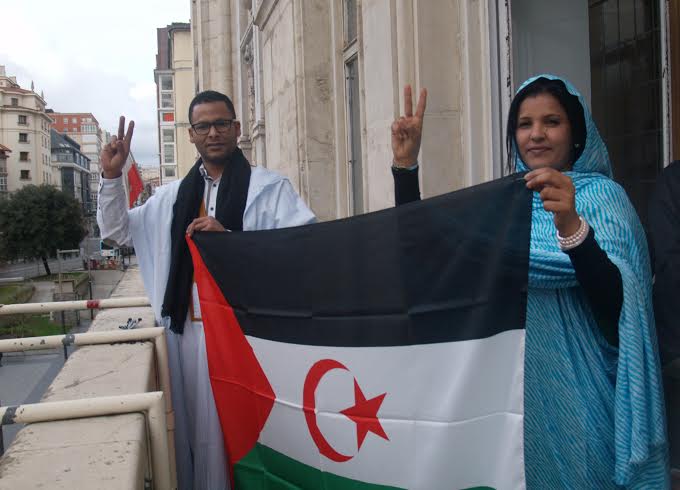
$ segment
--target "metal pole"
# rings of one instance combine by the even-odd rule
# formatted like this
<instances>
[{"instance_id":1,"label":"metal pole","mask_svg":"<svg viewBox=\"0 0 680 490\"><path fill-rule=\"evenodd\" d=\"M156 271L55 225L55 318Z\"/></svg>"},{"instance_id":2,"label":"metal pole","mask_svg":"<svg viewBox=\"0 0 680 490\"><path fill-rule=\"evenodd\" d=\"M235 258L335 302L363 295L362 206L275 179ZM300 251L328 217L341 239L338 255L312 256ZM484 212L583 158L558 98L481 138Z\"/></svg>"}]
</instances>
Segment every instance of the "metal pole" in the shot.
<instances>
[{"instance_id":1,"label":"metal pole","mask_svg":"<svg viewBox=\"0 0 680 490\"><path fill-rule=\"evenodd\" d=\"M165 414L170 450L170 471L175 472L174 433L174 413L172 405L171 386L168 359L168 353L165 335L165 327L154 327L130 330L119 330L39 337L8 339L0 339L0 356L5 352L23 352L31 350L39 350L52 349L64 345L82 346L111 344L125 342L132 342L153 340L154 344L157 380L159 389L165 394Z\"/></svg>"},{"instance_id":2,"label":"metal pole","mask_svg":"<svg viewBox=\"0 0 680 490\"><path fill-rule=\"evenodd\" d=\"M88 255L86 261L87 261L88 275L89 283L88 281L89 296L89 300L93 300L92 276L90 257ZM94 311L92 308L90 311L91 320L95 319L94 318Z\"/></svg>"},{"instance_id":3,"label":"metal pole","mask_svg":"<svg viewBox=\"0 0 680 490\"><path fill-rule=\"evenodd\" d=\"M167 394L167 405L171 405L171 388L168 364L168 355L164 327L153 327L130 330L116 330L75 334L7 339L0 340L0 353L15 352L23 352L33 350L45 350L70 345L78 346L112 344L124 342L135 342L149 340L153 340L156 353L157 371L158 380L160 389Z\"/></svg>"},{"instance_id":4,"label":"metal pole","mask_svg":"<svg viewBox=\"0 0 680 490\"><path fill-rule=\"evenodd\" d=\"M4 440L3 427L0 423L0 458L4 453ZM1 400L0 402L0 406L2 406Z\"/></svg>"},{"instance_id":5,"label":"metal pole","mask_svg":"<svg viewBox=\"0 0 680 490\"><path fill-rule=\"evenodd\" d=\"M62 285L62 277L61 256L61 251L57 249L58 270L58 276L59 292L60 296L59 299L63 301L63 299L62 292L63 294Z\"/></svg>"},{"instance_id":6,"label":"metal pole","mask_svg":"<svg viewBox=\"0 0 680 490\"><path fill-rule=\"evenodd\" d=\"M76 346L109 344L125 342L134 342L146 340L153 340L164 335L165 331L165 327L151 327L129 330L109 330L105 331L63 335L58 335L39 337L30 337L6 339L0 339L0 352L22 352L32 350L41 350L52 349L65 343Z\"/></svg>"},{"instance_id":7,"label":"metal pole","mask_svg":"<svg viewBox=\"0 0 680 490\"><path fill-rule=\"evenodd\" d=\"M148 297L126 297L124 298L113 298L98 300L87 300L67 301L40 303L28 303L20 304L0 305L0 316L8 315L32 313L44 313L60 311L82 310L95 309L118 308L136 307L151 306Z\"/></svg>"},{"instance_id":8,"label":"metal pole","mask_svg":"<svg viewBox=\"0 0 680 490\"><path fill-rule=\"evenodd\" d=\"M61 318L62 332L65 337L66 333L65 320L65 312L61 310L60 316L61 314ZM63 346L64 356L64 360L66 361L68 357L67 346L65 342Z\"/></svg>"},{"instance_id":9,"label":"metal pole","mask_svg":"<svg viewBox=\"0 0 680 490\"><path fill-rule=\"evenodd\" d=\"M166 431L167 423L164 410L164 394L160 392L146 393L65 401L60 401L21 405L13 407L0 407L0 424L31 423L124 414L141 412L145 414L149 431L154 489L172 489L168 440Z\"/></svg>"}]
</instances>

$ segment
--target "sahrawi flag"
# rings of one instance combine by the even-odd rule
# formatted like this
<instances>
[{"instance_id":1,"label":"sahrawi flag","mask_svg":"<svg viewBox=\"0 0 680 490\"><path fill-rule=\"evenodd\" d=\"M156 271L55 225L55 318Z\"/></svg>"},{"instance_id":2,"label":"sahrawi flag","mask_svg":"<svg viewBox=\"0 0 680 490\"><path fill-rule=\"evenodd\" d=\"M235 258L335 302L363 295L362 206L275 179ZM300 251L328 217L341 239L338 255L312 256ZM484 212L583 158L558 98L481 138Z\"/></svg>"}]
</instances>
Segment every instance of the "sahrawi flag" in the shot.
<instances>
[{"instance_id":1,"label":"sahrawi flag","mask_svg":"<svg viewBox=\"0 0 680 490\"><path fill-rule=\"evenodd\" d=\"M514 176L451 194L348 219L280 230L232 233L196 233L191 245L203 319L212 387L222 427L234 487L239 490L254 489L512 489L524 487L523 446L523 372L531 197L522 180Z\"/></svg>"}]
</instances>

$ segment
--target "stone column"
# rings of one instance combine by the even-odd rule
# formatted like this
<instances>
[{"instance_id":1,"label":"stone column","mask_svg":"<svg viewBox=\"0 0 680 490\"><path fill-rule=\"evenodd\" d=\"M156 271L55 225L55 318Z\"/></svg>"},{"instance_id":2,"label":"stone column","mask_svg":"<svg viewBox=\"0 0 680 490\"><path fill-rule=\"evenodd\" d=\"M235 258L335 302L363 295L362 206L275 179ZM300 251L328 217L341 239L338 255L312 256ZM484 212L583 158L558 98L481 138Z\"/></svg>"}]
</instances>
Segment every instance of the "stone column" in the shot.
<instances>
[{"instance_id":1,"label":"stone column","mask_svg":"<svg viewBox=\"0 0 680 490\"><path fill-rule=\"evenodd\" d=\"M414 88L413 104L415 108L421 86L428 88L428 100L421 151L421 189L424 196L429 197L472 185L491 179L493 174L491 127L491 101L489 67L489 40L487 2L482 0L451 0L432 2L425 0L397 0L396 7L398 77L399 83L399 114L403 114L403 86L409 82Z\"/></svg>"},{"instance_id":2,"label":"stone column","mask_svg":"<svg viewBox=\"0 0 680 490\"><path fill-rule=\"evenodd\" d=\"M253 154L258 164L267 166L266 139L264 106L263 104L262 63L260 32L258 26L253 26L251 43L253 60L251 66L248 76L249 84L249 92L252 96L249 102L250 124L251 139L253 148Z\"/></svg>"},{"instance_id":3,"label":"stone column","mask_svg":"<svg viewBox=\"0 0 680 490\"><path fill-rule=\"evenodd\" d=\"M321 220L336 218L334 142L333 113L330 94L330 86L332 77L329 2L322 0L266 0L258 3L254 13L262 59L262 102L258 103L259 84L258 63L254 67L255 106L254 110L258 134L253 137L261 138L261 121L266 120L267 130L265 135L267 167L285 174ZM262 139L256 139L257 146Z\"/></svg>"},{"instance_id":4,"label":"stone column","mask_svg":"<svg viewBox=\"0 0 680 490\"><path fill-rule=\"evenodd\" d=\"M361 26L360 77L363 82L363 95L361 105L364 109L364 142L365 154L363 159L365 176L364 191L366 211L373 211L394 205L393 183L390 169L391 157L391 137L390 126L399 113L401 90L399 83L399 48L409 44L407 39L399 39L397 33L397 9L395 0L377 0L361 2ZM404 78L408 78L408 73L404 73ZM402 8L405 2L399 2Z\"/></svg>"},{"instance_id":5,"label":"stone column","mask_svg":"<svg viewBox=\"0 0 680 490\"><path fill-rule=\"evenodd\" d=\"M234 80L232 70L232 40L233 32L232 27L231 4L232 0L196 0L192 10L192 27L194 31L194 41L197 47L197 73L199 90L217 90L230 96L234 96Z\"/></svg>"},{"instance_id":6,"label":"stone column","mask_svg":"<svg viewBox=\"0 0 680 490\"><path fill-rule=\"evenodd\" d=\"M466 75L462 66L461 20L460 4L468 0L447 0L434 3L420 0L414 0L414 13L415 61L417 85L428 89L428 104L421 150L422 171L421 176L421 188L424 196L428 197L448 192L465 186L466 182L463 161L463 154L465 142L462 137L462 109L463 87Z\"/></svg>"}]
</instances>

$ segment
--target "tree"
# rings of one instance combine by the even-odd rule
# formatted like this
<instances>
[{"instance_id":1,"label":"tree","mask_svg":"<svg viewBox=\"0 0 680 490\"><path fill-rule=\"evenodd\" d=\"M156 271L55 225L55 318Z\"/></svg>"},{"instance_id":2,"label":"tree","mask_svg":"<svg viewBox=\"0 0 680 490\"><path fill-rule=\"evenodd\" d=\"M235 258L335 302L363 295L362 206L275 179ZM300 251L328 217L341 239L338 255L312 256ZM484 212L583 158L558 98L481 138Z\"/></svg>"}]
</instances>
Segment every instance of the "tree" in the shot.
<instances>
[{"instance_id":1,"label":"tree","mask_svg":"<svg viewBox=\"0 0 680 490\"><path fill-rule=\"evenodd\" d=\"M7 260L22 259L42 259L47 275L51 274L47 259L56 255L57 249L73 249L78 247L86 232L81 204L72 196L49 185L31 186L25 187L11 195L8 199L0 200L0 258Z\"/></svg>"}]
</instances>

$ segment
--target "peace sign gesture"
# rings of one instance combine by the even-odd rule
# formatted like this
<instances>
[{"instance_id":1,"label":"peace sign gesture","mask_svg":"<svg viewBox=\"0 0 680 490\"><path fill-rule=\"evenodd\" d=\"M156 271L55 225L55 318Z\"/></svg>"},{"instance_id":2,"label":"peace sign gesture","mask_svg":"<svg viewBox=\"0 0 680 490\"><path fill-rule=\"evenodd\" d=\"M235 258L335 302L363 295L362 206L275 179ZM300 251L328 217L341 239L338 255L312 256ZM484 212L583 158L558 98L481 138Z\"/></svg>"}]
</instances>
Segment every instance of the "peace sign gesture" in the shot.
<instances>
[{"instance_id":1,"label":"peace sign gesture","mask_svg":"<svg viewBox=\"0 0 680 490\"><path fill-rule=\"evenodd\" d=\"M130 151L131 144L134 128L134 121L130 121L127 132L125 134L125 117L121 116L119 122L118 135L112 137L111 141L104 146L100 155L100 163L102 170L103 177L109 179L117 178L121 176Z\"/></svg>"},{"instance_id":2,"label":"peace sign gesture","mask_svg":"<svg viewBox=\"0 0 680 490\"><path fill-rule=\"evenodd\" d=\"M404 86L404 101L405 115L394 121L391 127L391 141L393 154L394 166L399 167L409 167L415 164L417 160L420 148L421 141L423 120L425 112L427 97L427 91L425 88L421 89L415 115L413 114L412 89L410 85Z\"/></svg>"}]
</instances>

